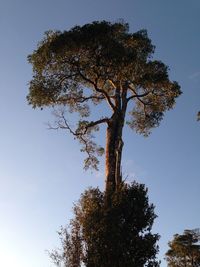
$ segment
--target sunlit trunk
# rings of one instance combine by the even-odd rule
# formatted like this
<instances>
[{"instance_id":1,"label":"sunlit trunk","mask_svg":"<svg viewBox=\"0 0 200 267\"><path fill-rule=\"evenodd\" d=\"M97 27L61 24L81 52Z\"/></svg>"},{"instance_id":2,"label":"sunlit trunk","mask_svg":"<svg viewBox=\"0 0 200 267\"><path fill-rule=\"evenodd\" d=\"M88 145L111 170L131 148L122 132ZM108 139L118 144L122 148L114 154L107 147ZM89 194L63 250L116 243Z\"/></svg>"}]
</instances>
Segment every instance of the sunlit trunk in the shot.
<instances>
[{"instance_id":1,"label":"sunlit trunk","mask_svg":"<svg viewBox=\"0 0 200 267\"><path fill-rule=\"evenodd\" d=\"M121 183L122 179L121 172L122 148L123 148L122 133L123 128L124 124L124 118L120 115L121 116L117 115L113 116L113 117L107 128L106 143L106 162L105 166L106 184L106 191L108 192L112 192L116 190Z\"/></svg>"}]
</instances>

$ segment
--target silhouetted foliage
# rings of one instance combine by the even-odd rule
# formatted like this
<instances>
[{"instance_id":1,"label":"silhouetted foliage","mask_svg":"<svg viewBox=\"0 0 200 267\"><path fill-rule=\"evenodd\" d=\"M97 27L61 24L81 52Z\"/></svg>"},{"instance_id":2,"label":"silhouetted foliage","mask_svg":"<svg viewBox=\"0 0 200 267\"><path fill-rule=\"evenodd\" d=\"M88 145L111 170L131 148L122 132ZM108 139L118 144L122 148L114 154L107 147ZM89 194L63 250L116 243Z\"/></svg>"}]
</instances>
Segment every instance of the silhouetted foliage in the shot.
<instances>
[{"instance_id":1,"label":"silhouetted foliage","mask_svg":"<svg viewBox=\"0 0 200 267\"><path fill-rule=\"evenodd\" d=\"M197 120L200 121L200 110L197 114Z\"/></svg>"},{"instance_id":2,"label":"silhouetted foliage","mask_svg":"<svg viewBox=\"0 0 200 267\"><path fill-rule=\"evenodd\" d=\"M98 156L103 154L104 150L95 143L93 137L93 132L98 131L100 125L105 124L107 128L106 147L106 188L114 190L121 184L121 161L123 144L122 133L125 122L138 133L148 135L153 127L157 127L162 119L165 111L174 107L176 99L181 93L178 83L170 81L168 75L168 67L160 61L151 59L155 49L145 30L141 30L135 33L130 33L128 24L123 22L112 23L104 21L97 22L75 27L68 31L50 31L46 33L44 39L39 43L37 49L27 58L33 67L33 78L30 82L28 101L34 108L53 107L62 107L54 112L57 118L56 124L51 128L61 128L70 131L83 145L82 150L88 155L85 161L85 168L93 167L97 169L98 163ZM77 112L80 116L76 126L72 127L65 116L69 113ZM105 110L105 105L90 117L91 104L95 105L107 102L109 110ZM99 118L94 118L94 114L99 114Z\"/></svg>"},{"instance_id":3,"label":"silhouetted foliage","mask_svg":"<svg viewBox=\"0 0 200 267\"><path fill-rule=\"evenodd\" d=\"M166 254L166 258L169 267L199 267L200 265L200 234L199 229L194 229L196 230L185 230L183 234L182 235L176 234L173 239L169 244L170 249L169 249Z\"/></svg>"},{"instance_id":4,"label":"silhouetted foliage","mask_svg":"<svg viewBox=\"0 0 200 267\"><path fill-rule=\"evenodd\" d=\"M159 238L158 234L152 234L151 230L153 222L156 216L154 213L154 206L148 202L147 190L144 185L134 183L131 185L123 184L112 196L112 204L107 206L105 199L107 196L98 189L91 188L83 193L79 201L74 207L74 217L70 223L69 228L62 228L60 234L63 249L52 252L51 257L54 262L57 266L72 267L78 267L82 266L91 267L131 267L158 266L156 259L156 254L158 251L158 247L156 243Z\"/></svg>"}]
</instances>

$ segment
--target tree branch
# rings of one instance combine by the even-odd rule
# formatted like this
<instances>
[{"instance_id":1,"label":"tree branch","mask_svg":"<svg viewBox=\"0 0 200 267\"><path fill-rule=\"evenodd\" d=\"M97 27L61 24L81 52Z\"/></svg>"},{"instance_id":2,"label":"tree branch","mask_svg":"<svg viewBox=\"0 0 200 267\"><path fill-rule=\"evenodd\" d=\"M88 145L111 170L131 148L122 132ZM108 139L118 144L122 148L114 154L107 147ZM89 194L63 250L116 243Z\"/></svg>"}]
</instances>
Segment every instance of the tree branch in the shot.
<instances>
[{"instance_id":1,"label":"tree branch","mask_svg":"<svg viewBox=\"0 0 200 267\"><path fill-rule=\"evenodd\" d=\"M84 127L85 129L83 134L86 134L88 129L95 126L100 124L107 123L108 125L109 119L107 117L105 118L103 118L96 121L92 121Z\"/></svg>"},{"instance_id":2,"label":"tree branch","mask_svg":"<svg viewBox=\"0 0 200 267\"><path fill-rule=\"evenodd\" d=\"M129 85L128 88L135 94L127 98L127 102L132 99L134 98L138 98L138 100L142 102L140 98L143 97L144 97L150 94L152 92L148 91L150 92L146 92L142 94L137 94L135 90Z\"/></svg>"},{"instance_id":3,"label":"tree branch","mask_svg":"<svg viewBox=\"0 0 200 267\"><path fill-rule=\"evenodd\" d=\"M88 101L89 100L102 100L106 98L103 96L91 96L87 97L83 96L78 97L68 96L63 96L62 98L58 98L60 99L56 102L59 103L60 103L64 104L68 102L73 101L77 103L83 103Z\"/></svg>"},{"instance_id":4,"label":"tree branch","mask_svg":"<svg viewBox=\"0 0 200 267\"><path fill-rule=\"evenodd\" d=\"M57 124L54 127L48 123L49 129L53 129L55 130L60 129L64 129L69 131L75 138L79 140L79 142L83 144L83 149L80 149L85 152L86 152L88 156L85 161L85 169L89 168L91 166L98 170L98 160L95 154L100 155L104 154L102 148L97 146L91 139L92 137L91 133L89 129L96 126L100 124L107 123L110 121L107 117L99 119L99 120L89 122L85 124L78 126L78 128L74 130L72 128L69 124L65 116L65 111L63 110L59 110L61 111L55 111L54 114L58 119L55 123Z\"/></svg>"},{"instance_id":5,"label":"tree branch","mask_svg":"<svg viewBox=\"0 0 200 267\"><path fill-rule=\"evenodd\" d=\"M97 83L93 82L92 80L88 78L84 75L82 73L79 69L78 71L80 76L87 82L93 85L93 86L96 91L97 92L98 92L104 95L109 105L114 112L116 109L115 105L112 102L110 97L107 92L99 88L98 89Z\"/></svg>"}]
</instances>

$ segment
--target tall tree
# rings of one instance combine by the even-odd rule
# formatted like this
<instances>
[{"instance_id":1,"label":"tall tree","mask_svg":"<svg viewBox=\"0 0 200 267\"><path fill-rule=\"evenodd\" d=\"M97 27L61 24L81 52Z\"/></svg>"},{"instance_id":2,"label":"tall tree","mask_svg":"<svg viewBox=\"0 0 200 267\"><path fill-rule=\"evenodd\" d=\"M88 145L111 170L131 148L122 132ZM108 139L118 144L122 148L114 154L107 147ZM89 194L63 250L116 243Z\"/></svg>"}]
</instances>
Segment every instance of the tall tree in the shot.
<instances>
[{"instance_id":1,"label":"tall tree","mask_svg":"<svg viewBox=\"0 0 200 267\"><path fill-rule=\"evenodd\" d=\"M199 267L200 265L200 234L199 229L194 229L196 230L185 230L183 234L182 235L176 234L173 239L169 244L170 249L169 249L166 254L166 258L169 267Z\"/></svg>"},{"instance_id":2,"label":"tall tree","mask_svg":"<svg viewBox=\"0 0 200 267\"><path fill-rule=\"evenodd\" d=\"M30 82L28 101L34 108L53 107L62 106L62 110L56 111L57 121L55 127L69 130L83 145L82 150L86 152L88 156L85 161L85 168L92 167L97 168L98 162L97 156L103 154L104 150L94 142L92 133L99 130L99 125L106 124L105 164L106 178L106 190L114 191L121 182L121 163L123 143L122 134L125 122L138 133L148 135L151 129L158 126L163 117L165 111L173 108L176 99L181 93L178 83L170 81L168 75L168 67L160 61L152 59L154 47L147 35L147 31L143 30L130 34L128 24L123 22L112 23L103 21L75 27L68 31L50 31L46 33L44 39L39 43L37 49L27 58L33 67L33 78ZM77 127L73 128L66 118L66 108L68 112L78 112L80 116L78 120ZM97 105L102 104L97 113L93 110L90 118L91 104ZM104 102L108 105L109 111L106 110Z\"/></svg>"},{"instance_id":3,"label":"tall tree","mask_svg":"<svg viewBox=\"0 0 200 267\"><path fill-rule=\"evenodd\" d=\"M62 246L60 250L55 250L50 254L51 258L56 265L60 267L82 267L80 266L92 267L158 267L159 263L156 259L156 254L158 250L157 242L159 238L158 234L153 234L151 230L153 222L156 216L154 212L154 206L148 202L147 190L144 185L133 183L132 185L122 184L118 190L112 194L111 206L105 208L105 200L106 194L98 189L90 189L85 191L81 196L80 200L74 207L74 216L68 228L62 228L59 234L62 242Z\"/></svg>"}]
</instances>

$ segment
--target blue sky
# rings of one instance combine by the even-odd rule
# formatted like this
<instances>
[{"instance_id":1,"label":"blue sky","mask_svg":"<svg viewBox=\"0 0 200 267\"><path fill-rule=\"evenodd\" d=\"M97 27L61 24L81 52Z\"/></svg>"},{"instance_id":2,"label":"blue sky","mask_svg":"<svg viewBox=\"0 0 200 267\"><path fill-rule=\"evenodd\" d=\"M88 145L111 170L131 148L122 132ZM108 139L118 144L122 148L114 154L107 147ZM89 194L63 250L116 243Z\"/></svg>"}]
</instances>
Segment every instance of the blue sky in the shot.
<instances>
[{"instance_id":1,"label":"blue sky","mask_svg":"<svg viewBox=\"0 0 200 267\"><path fill-rule=\"evenodd\" d=\"M89 0L53 0L44 1L34 0L0 0L0 31L1 35L0 48L0 120L1 124L0 155L0 263L1 267L50 267L51 263L45 250L55 248L58 244L57 231L61 225L65 225L71 217L72 203L77 200L83 190L89 186L97 186L104 187L104 169L102 161L99 173L86 172L82 169L84 156L79 151L79 146L71 136L61 131L48 131L45 123L53 119L50 110L41 111L32 109L27 105L26 98L28 91L28 82L31 78L31 67L27 62L26 58L36 47L38 41L42 38L44 31L51 29L67 30L75 25L103 19L113 21L122 18L129 22L131 32L144 28L148 30L149 35L156 47L155 59L160 59L170 66L170 76L172 80L177 80L182 88L183 94L178 100L175 109L167 113L159 128L155 129L148 138L137 135L127 128L124 132L123 173L128 176L129 182L134 179L147 185L151 202L155 204L158 217L153 230L161 235L159 256L162 260L162 267L166 266L163 256L167 249L167 243L175 233L181 233L184 229L200 227L200 217L199 208L200 196L199 192L200 184L199 164L200 156L200 124L196 120L196 114L200 106L200 57L199 53L200 41L199 29L200 19L200 0L183 1L137 0L109 0L105 1ZM105 138L103 131L100 139Z\"/></svg>"}]
</instances>

